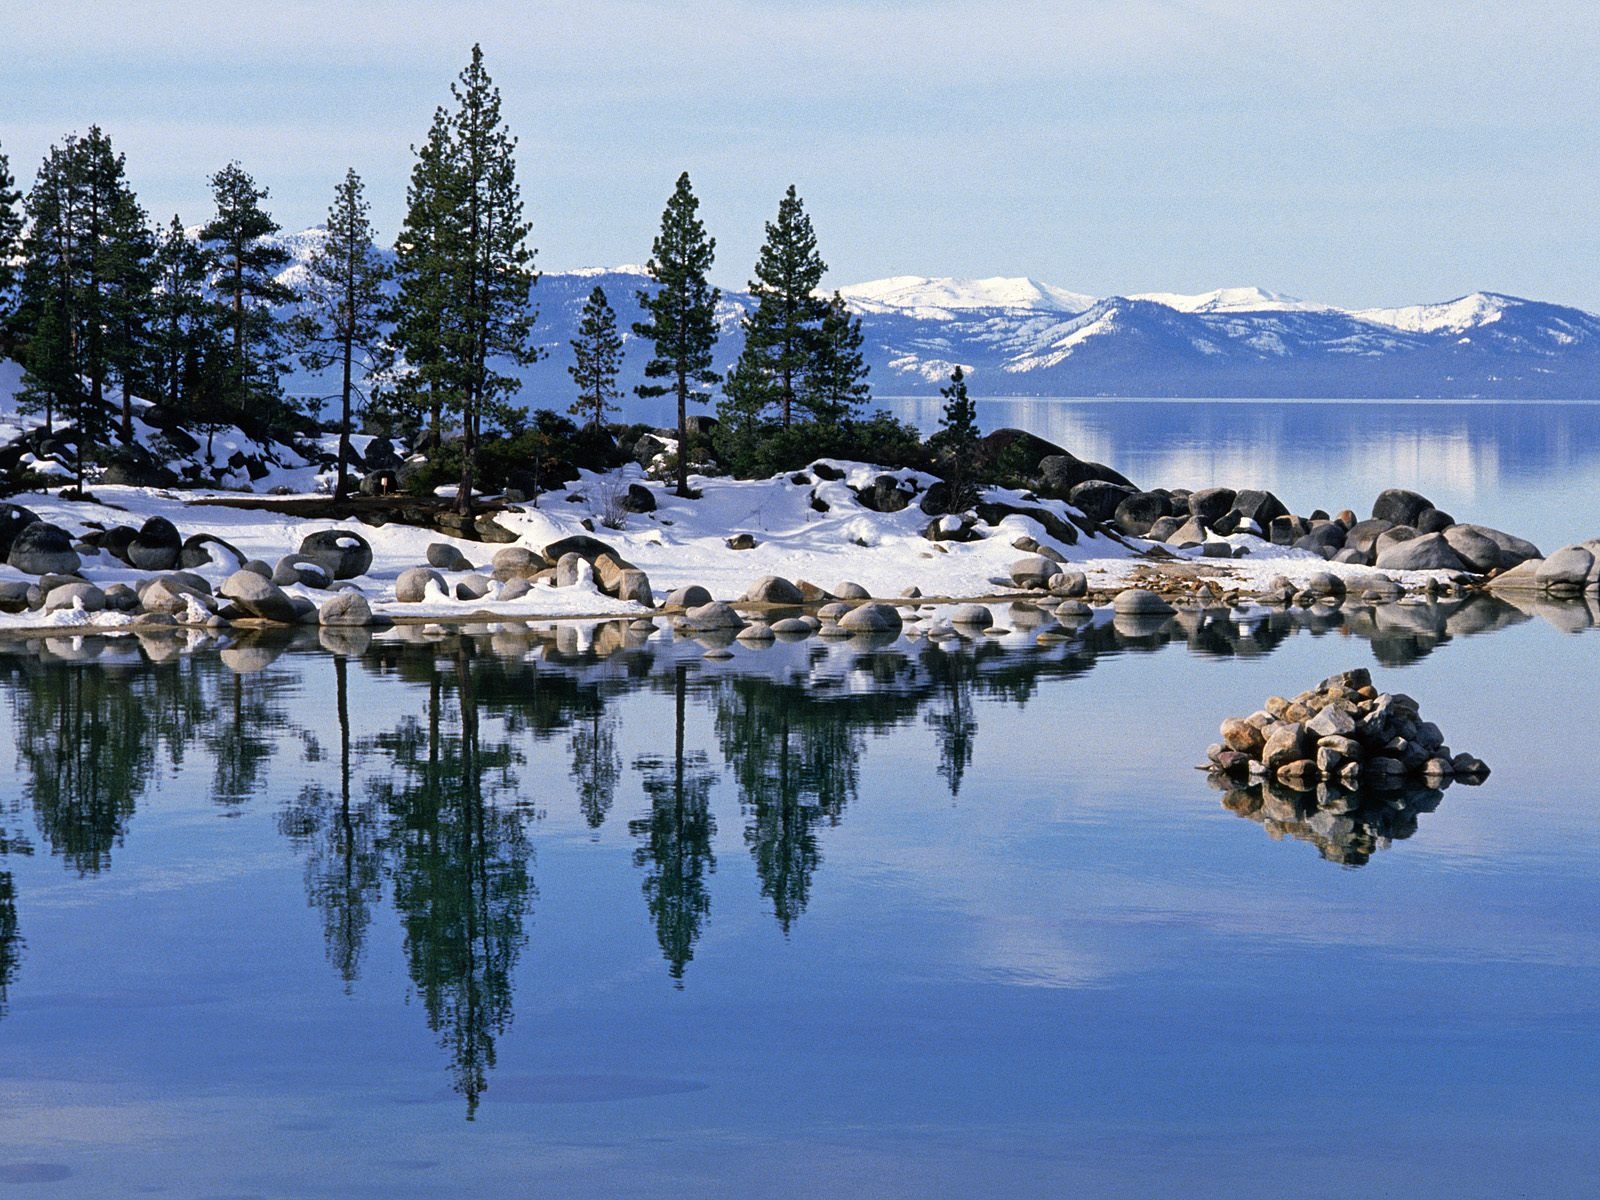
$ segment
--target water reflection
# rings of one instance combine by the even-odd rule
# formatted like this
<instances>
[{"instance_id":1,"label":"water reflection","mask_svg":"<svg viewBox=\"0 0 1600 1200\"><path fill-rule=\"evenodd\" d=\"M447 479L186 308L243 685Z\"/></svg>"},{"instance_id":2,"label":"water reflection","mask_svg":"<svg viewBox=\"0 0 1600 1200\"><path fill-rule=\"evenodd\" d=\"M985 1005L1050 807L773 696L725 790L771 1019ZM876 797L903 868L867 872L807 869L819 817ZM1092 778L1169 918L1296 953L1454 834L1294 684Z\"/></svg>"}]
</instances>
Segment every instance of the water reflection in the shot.
<instances>
[{"instance_id":1,"label":"water reflection","mask_svg":"<svg viewBox=\"0 0 1600 1200\"><path fill-rule=\"evenodd\" d=\"M0 646L23 796L8 815L31 813L41 847L79 877L108 871L156 777L190 778L220 813L242 813L269 787L283 799L276 825L302 866L306 901L320 924L328 964L344 989L356 988L368 964L373 926L387 910L397 920L410 985L471 1118L490 1085L497 1045L513 1022L513 983L536 897L535 831L553 804L567 805L595 841L620 806L647 921L673 986L684 987L713 912L719 786L730 785L762 900L785 936L803 919L825 870L828 833L861 804L862 765L876 740L910 727L929 732L948 801L957 802L981 734L980 701L1026 702L1052 681L1082 677L1104 657L1182 647L1199 657L1265 656L1295 637L1361 637L1381 663L1412 663L1452 642L1552 613L1484 597L1365 607L1236 611L1209 608L1137 625L1101 617L1067 630L1025 605L1007 613L1008 636L934 642L920 636L867 645L812 640L738 649L731 662L710 662L697 642L645 636L623 623L542 630L508 626L406 628L345 643L330 655L313 629L242 639L212 654L194 637L42 639ZM1440 794L1419 792L1377 798L1292 793L1273 785L1230 792L1224 803L1278 835L1308 840L1331 860L1358 865L1387 843L1410 836ZM19 830L0 826L0 1015L23 960L17 896L8 858L34 852ZM1593 623L1589 607L1555 606L1554 618L1568 628ZM648 715L625 731L621 709L641 703Z\"/></svg>"}]
</instances>

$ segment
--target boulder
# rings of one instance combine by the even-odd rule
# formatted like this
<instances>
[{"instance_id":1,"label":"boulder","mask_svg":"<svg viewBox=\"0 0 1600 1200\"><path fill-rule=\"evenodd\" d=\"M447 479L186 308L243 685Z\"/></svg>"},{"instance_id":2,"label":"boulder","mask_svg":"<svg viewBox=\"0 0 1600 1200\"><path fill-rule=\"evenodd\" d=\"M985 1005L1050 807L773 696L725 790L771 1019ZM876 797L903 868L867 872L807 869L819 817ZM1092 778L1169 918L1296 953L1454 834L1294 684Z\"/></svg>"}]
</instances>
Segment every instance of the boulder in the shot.
<instances>
[{"instance_id":1,"label":"boulder","mask_svg":"<svg viewBox=\"0 0 1600 1200\"><path fill-rule=\"evenodd\" d=\"M1185 524L1185 518L1175 515L1159 518L1149 529L1144 536L1153 541L1166 542Z\"/></svg>"},{"instance_id":2,"label":"boulder","mask_svg":"<svg viewBox=\"0 0 1600 1200\"><path fill-rule=\"evenodd\" d=\"M1384 520L1396 525L1403 525L1415 527L1423 512L1434 507L1431 502L1416 492L1397 488L1384 490L1375 500L1371 515L1374 520Z\"/></svg>"},{"instance_id":3,"label":"boulder","mask_svg":"<svg viewBox=\"0 0 1600 1200\"><path fill-rule=\"evenodd\" d=\"M880 473L870 487L857 490L856 495L859 502L870 510L882 513L898 512L908 507L915 496L915 489L909 485L904 485L894 476Z\"/></svg>"},{"instance_id":4,"label":"boulder","mask_svg":"<svg viewBox=\"0 0 1600 1200\"><path fill-rule=\"evenodd\" d=\"M1268 774L1273 775L1288 764L1310 758L1313 743L1302 724L1295 722L1277 722L1267 731L1260 761Z\"/></svg>"},{"instance_id":5,"label":"boulder","mask_svg":"<svg viewBox=\"0 0 1600 1200\"><path fill-rule=\"evenodd\" d=\"M1066 451L1048 455L1039 460L1036 472L1036 489L1039 493L1055 498L1066 499L1075 487L1085 482L1102 481L1132 488L1133 483L1120 473L1100 463L1081 460Z\"/></svg>"},{"instance_id":6,"label":"boulder","mask_svg":"<svg viewBox=\"0 0 1600 1200\"><path fill-rule=\"evenodd\" d=\"M135 568L150 571L166 571L178 566L184 540L175 526L168 520L159 516L153 516L145 521L126 548L126 560Z\"/></svg>"},{"instance_id":7,"label":"boulder","mask_svg":"<svg viewBox=\"0 0 1600 1200\"><path fill-rule=\"evenodd\" d=\"M530 578L550 565L543 557L523 546L508 546L496 551L492 559L493 575L495 579L503 581L515 578Z\"/></svg>"},{"instance_id":8,"label":"boulder","mask_svg":"<svg viewBox=\"0 0 1600 1200\"><path fill-rule=\"evenodd\" d=\"M804 598L799 588L789 580L776 576L766 576L758 580L748 591L747 596L750 601L783 605L798 605L804 603Z\"/></svg>"},{"instance_id":9,"label":"boulder","mask_svg":"<svg viewBox=\"0 0 1600 1200\"><path fill-rule=\"evenodd\" d=\"M427 546L425 555L428 566L443 571L473 571L473 565L457 547L449 543L435 542Z\"/></svg>"},{"instance_id":10,"label":"boulder","mask_svg":"<svg viewBox=\"0 0 1600 1200\"><path fill-rule=\"evenodd\" d=\"M1259 757L1265 747L1266 737L1260 727L1242 718L1230 718L1222 722L1220 733L1225 745L1235 751L1243 753L1253 758Z\"/></svg>"},{"instance_id":11,"label":"boulder","mask_svg":"<svg viewBox=\"0 0 1600 1200\"><path fill-rule=\"evenodd\" d=\"M488 596L493 586L491 579L487 575L476 574L468 575L456 583L454 593L457 600L466 601L480 600Z\"/></svg>"},{"instance_id":12,"label":"boulder","mask_svg":"<svg viewBox=\"0 0 1600 1200\"><path fill-rule=\"evenodd\" d=\"M1169 535L1166 540L1168 544L1180 547L1203 545L1206 540L1207 529L1203 519L1192 514L1188 519Z\"/></svg>"},{"instance_id":13,"label":"boulder","mask_svg":"<svg viewBox=\"0 0 1600 1200\"><path fill-rule=\"evenodd\" d=\"M1045 589L1052 577L1060 573L1060 565L1053 560L1042 555L1029 555L1013 562L1009 568L1009 575L1013 584L1018 587L1032 589Z\"/></svg>"},{"instance_id":14,"label":"boulder","mask_svg":"<svg viewBox=\"0 0 1600 1200\"><path fill-rule=\"evenodd\" d=\"M1265 533L1277 517L1288 515L1288 510L1276 496L1268 490L1246 489L1237 492L1231 509L1240 519L1253 521L1259 530Z\"/></svg>"},{"instance_id":15,"label":"boulder","mask_svg":"<svg viewBox=\"0 0 1600 1200\"><path fill-rule=\"evenodd\" d=\"M1428 533L1443 532L1456 523L1451 515L1432 507L1423 510L1412 524L1422 533Z\"/></svg>"},{"instance_id":16,"label":"boulder","mask_svg":"<svg viewBox=\"0 0 1600 1200\"><path fill-rule=\"evenodd\" d=\"M1038 475L1043 460L1053 456L1071 457L1065 449L1031 433L1015 428L1006 427L995 430L981 438L974 450L973 457L980 469L986 473L998 472L1026 477Z\"/></svg>"},{"instance_id":17,"label":"boulder","mask_svg":"<svg viewBox=\"0 0 1600 1200\"><path fill-rule=\"evenodd\" d=\"M555 569L554 584L558 587L570 587L576 585L587 576L592 577L593 569L591 564L581 555L573 550L561 555L556 562Z\"/></svg>"},{"instance_id":18,"label":"boulder","mask_svg":"<svg viewBox=\"0 0 1600 1200\"><path fill-rule=\"evenodd\" d=\"M684 614L683 619L691 630L699 632L742 628L746 622L731 605L725 602L711 602L690 608Z\"/></svg>"},{"instance_id":19,"label":"boulder","mask_svg":"<svg viewBox=\"0 0 1600 1200\"><path fill-rule=\"evenodd\" d=\"M190 599L212 612L217 606L211 596L187 583L177 576L169 574L161 576L142 585L136 594L138 605L146 612L182 616L190 610Z\"/></svg>"},{"instance_id":20,"label":"boulder","mask_svg":"<svg viewBox=\"0 0 1600 1200\"><path fill-rule=\"evenodd\" d=\"M131 612L140 607L140 600L137 592L128 585L119 583L107 586L104 590L105 607L113 611L122 612Z\"/></svg>"},{"instance_id":21,"label":"boulder","mask_svg":"<svg viewBox=\"0 0 1600 1200\"><path fill-rule=\"evenodd\" d=\"M1374 519L1359 522L1348 528L1345 541L1345 547L1354 549L1365 554L1375 554L1377 541L1381 535L1397 526L1395 522L1380 519Z\"/></svg>"},{"instance_id":22,"label":"boulder","mask_svg":"<svg viewBox=\"0 0 1600 1200\"><path fill-rule=\"evenodd\" d=\"M842 601L855 601L866 600L870 598L870 593L863 585L850 581L843 581L836 584L832 594Z\"/></svg>"},{"instance_id":23,"label":"boulder","mask_svg":"<svg viewBox=\"0 0 1600 1200\"><path fill-rule=\"evenodd\" d=\"M1481 575L1502 568L1500 545L1468 525L1455 525L1441 531L1443 538L1468 570Z\"/></svg>"},{"instance_id":24,"label":"boulder","mask_svg":"<svg viewBox=\"0 0 1600 1200\"><path fill-rule=\"evenodd\" d=\"M743 551L754 550L759 544L758 540L750 532L740 532L725 539L725 544L729 550Z\"/></svg>"},{"instance_id":25,"label":"boulder","mask_svg":"<svg viewBox=\"0 0 1600 1200\"><path fill-rule=\"evenodd\" d=\"M1563 591L1582 591L1596 579L1596 557L1588 544L1577 544L1561 548L1548 556L1536 570L1536 582L1541 589Z\"/></svg>"},{"instance_id":26,"label":"boulder","mask_svg":"<svg viewBox=\"0 0 1600 1200\"><path fill-rule=\"evenodd\" d=\"M359 534L349 530L333 529L312 533L302 540L298 552L321 563L334 580L352 579L366 574L371 567L373 555L369 543Z\"/></svg>"},{"instance_id":27,"label":"boulder","mask_svg":"<svg viewBox=\"0 0 1600 1200\"><path fill-rule=\"evenodd\" d=\"M1373 552L1375 559L1379 557L1391 546L1417 538L1420 534L1415 528L1407 525L1396 525L1386 530L1379 535L1373 545Z\"/></svg>"},{"instance_id":28,"label":"boulder","mask_svg":"<svg viewBox=\"0 0 1600 1200\"><path fill-rule=\"evenodd\" d=\"M199 533L190 536L184 540L180 549L177 565L181 568L190 570L208 566L212 566L232 572L241 568L247 560L242 552L224 539L208 533Z\"/></svg>"},{"instance_id":29,"label":"boulder","mask_svg":"<svg viewBox=\"0 0 1600 1200\"><path fill-rule=\"evenodd\" d=\"M88 612L102 611L106 606L106 596L99 587L86 581L75 581L51 589L44 597L43 610L47 613L76 607Z\"/></svg>"},{"instance_id":30,"label":"boulder","mask_svg":"<svg viewBox=\"0 0 1600 1200\"><path fill-rule=\"evenodd\" d=\"M420 603L426 598L426 591L431 583L440 593L445 593L445 584L443 578L435 571L425 567L414 567L401 572L396 581L395 592L396 601L402 603Z\"/></svg>"},{"instance_id":31,"label":"boulder","mask_svg":"<svg viewBox=\"0 0 1600 1200\"><path fill-rule=\"evenodd\" d=\"M1210 526L1233 509L1237 493L1233 489L1222 487L1212 487L1198 490L1191 493L1188 499L1188 511L1190 518L1196 519L1206 526Z\"/></svg>"},{"instance_id":32,"label":"boulder","mask_svg":"<svg viewBox=\"0 0 1600 1200\"><path fill-rule=\"evenodd\" d=\"M319 589L327 589L331 583L328 572L323 562L301 554L293 554L283 557L272 571L271 582L281 588L298 584Z\"/></svg>"},{"instance_id":33,"label":"boulder","mask_svg":"<svg viewBox=\"0 0 1600 1200\"><path fill-rule=\"evenodd\" d=\"M1375 565L1382 570L1421 570L1440 569L1461 572L1465 567L1460 557L1440 533L1430 533L1389 545L1378 554Z\"/></svg>"},{"instance_id":34,"label":"boulder","mask_svg":"<svg viewBox=\"0 0 1600 1200\"><path fill-rule=\"evenodd\" d=\"M987 606L976 604L961 604L950 610L949 617L950 623L974 629L986 629L992 627L994 620L992 612Z\"/></svg>"},{"instance_id":35,"label":"boulder","mask_svg":"<svg viewBox=\"0 0 1600 1200\"><path fill-rule=\"evenodd\" d=\"M1171 616L1176 610L1162 598L1149 590L1138 588L1129 588L1118 593L1113 602L1113 613L1126 616Z\"/></svg>"},{"instance_id":36,"label":"boulder","mask_svg":"<svg viewBox=\"0 0 1600 1200\"><path fill-rule=\"evenodd\" d=\"M670 592L663 602L665 606L685 609L698 608L712 603L713 598L707 589L699 585L688 585Z\"/></svg>"},{"instance_id":37,"label":"boulder","mask_svg":"<svg viewBox=\"0 0 1600 1200\"><path fill-rule=\"evenodd\" d=\"M1328 558L1344 547L1347 539L1346 531L1342 525L1333 521L1321 521L1313 524L1307 532L1291 543L1295 548L1308 550Z\"/></svg>"},{"instance_id":38,"label":"boulder","mask_svg":"<svg viewBox=\"0 0 1600 1200\"><path fill-rule=\"evenodd\" d=\"M250 559L245 561L239 569L251 571L266 579L271 579L273 572L272 565L258 559Z\"/></svg>"},{"instance_id":39,"label":"boulder","mask_svg":"<svg viewBox=\"0 0 1600 1200\"><path fill-rule=\"evenodd\" d=\"M1119 530L1131 536L1142 537L1149 533L1152 527L1157 521L1170 515L1172 508L1170 497L1160 492L1138 492L1123 498L1114 510L1112 520Z\"/></svg>"},{"instance_id":40,"label":"boulder","mask_svg":"<svg viewBox=\"0 0 1600 1200\"><path fill-rule=\"evenodd\" d=\"M1083 571L1073 568L1060 570L1048 580L1049 590L1055 594L1070 598L1080 598L1086 595L1088 590L1087 577Z\"/></svg>"},{"instance_id":41,"label":"boulder","mask_svg":"<svg viewBox=\"0 0 1600 1200\"><path fill-rule=\"evenodd\" d=\"M839 618L838 627L850 633L890 633L899 632L903 626L903 619L897 609L890 605L878 603L868 603L854 607Z\"/></svg>"},{"instance_id":42,"label":"boulder","mask_svg":"<svg viewBox=\"0 0 1600 1200\"><path fill-rule=\"evenodd\" d=\"M299 609L279 587L251 571L241 569L228 577L219 590L220 594L249 616L281 623L294 623L299 618Z\"/></svg>"},{"instance_id":43,"label":"boulder","mask_svg":"<svg viewBox=\"0 0 1600 1200\"><path fill-rule=\"evenodd\" d=\"M348 589L336 593L323 603L318 612L318 624L325 626L363 626L372 625L374 618L369 602L360 591Z\"/></svg>"},{"instance_id":44,"label":"boulder","mask_svg":"<svg viewBox=\"0 0 1600 1200\"><path fill-rule=\"evenodd\" d=\"M1310 524L1305 518L1289 514L1274 517L1267 529L1268 539L1275 545L1287 547L1294 546L1296 542L1310 533Z\"/></svg>"},{"instance_id":45,"label":"boulder","mask_svg":"<svg viewBox=\"0 0 1600 1200\"><path fill-rule=\"evenodd\" d=\"M7 502L0 502L0 561L4 561L9 554L12 544L18 533L27 526L38 522L40 518L29 509L23 506Z\"/></svg>"},{"instance_id":46,"label":"boulder","mask_svg":"<svg viewBox=\"0 0 1600 1200\"><path fill-rule=\"evenodd\" d=\"M1119 505L1128 497L1137 494L1133 487L1104 481L1092 480L1080 484L1073 488L1068 497L1068 502L1092 521L1108 524L1113 518Z\"/></svg>"},{"instance_id":47,"label":"boulder","mask_svg":"<svg viewBox=\"0 0 1600 1200\"><path fill-rule=\"evenodd\" d=\"M647 486L639 483L630 483L622 500L622 506L626 512L642 514L656 511L657 503L653 493Z\"/></svg>"},{"instance_id":48,"label":"boulder","mask_svg":"<svg viewBox=\"0 0 1600 1200\"><path fill-rule=\"evenodd\" d=\"M29 607L29 593L32 588L26 581L0 580L0 612L15 613L26 611Z\"/></svg>"},{"instance_id":49,"label":"boulder","mask_svg":"<svg viewBox=\"0 0 1600 1200\"><path fill-rule=\"evenodd\" d=\"M25 574L40 576L53 573L75 574L81 566L81 559L72 546L70 535L61 527L42 521L36 521L26 524L14 535L6 561L9 565Z\"/></svg>"}]
</instances>

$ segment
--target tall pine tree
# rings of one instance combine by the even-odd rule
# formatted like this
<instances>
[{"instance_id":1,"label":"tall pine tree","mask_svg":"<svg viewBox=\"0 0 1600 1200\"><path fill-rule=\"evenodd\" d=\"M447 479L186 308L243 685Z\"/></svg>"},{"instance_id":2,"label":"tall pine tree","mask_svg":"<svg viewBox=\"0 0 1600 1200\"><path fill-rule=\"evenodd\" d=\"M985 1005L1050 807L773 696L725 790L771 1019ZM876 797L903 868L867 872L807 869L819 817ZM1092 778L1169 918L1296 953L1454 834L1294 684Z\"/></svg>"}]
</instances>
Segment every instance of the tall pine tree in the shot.
<instances>
[{"instance_id":1,"label":"tall pine tree","mask_svg":"<svg viewBox=\"0 0 1600 1200\"><path fill-rule=\"evenodd\" d=\"M815 294L827 267L818 253L816 235L792 184L780 203L776 221L765 224L765 239L749 287L756 304L744 319L745 345L727 388L731 414L758 422L772 409L783 427L790 425L816 351L819 329L829 306Z\"/></svg>"},{"instance_id":2,"label":"tall pine tree","mask_svg":"<svg viewBox=\"0 0 1600 1200\"><path fill-rule=\"evenodd\" d=\"M21 356L25 368L23 402L35 411L43 411L49 429L57 412L66 416L74 428L76 486L81 495L89 466L96 461L109 436L107 385L114 380L123 388L124 434L131 437L131 390L137 378L149 292L150 242L144 219L126 179L124 161L97 126L82 137L71 136L48 153L27 203L29 226L23 244L24 263L19 320L24 333Z\"/></svg>"},{"instance_id":3,"label":"tall pine tree","mask_svg":"<svg viewBox=\"0 0 1600 1200\"><path fill-rule=\"evenodd\" d=\"M11 172L9 160L0 147L0 355L9 353L12 346L11 324L15 309L18 274L16 263L21 251L21 238L23 225L22 198Z\"/></svg>"},{"instance_id":4,"label":"tall pine tree","mask_svg":"<svg viewBox=\"0 0 1600 1200\"><path fill-rule=\"evenodd\" d=\"M383 289L391 272L376 250L361 178L352 168L337 187L327 221L327 237L310 258L302 321L298 330L302 343L301 361L308 369L319 372L337 366L341 372L339 447L334 497L342 500L349 492L349 479L352 396L355 391L354 374L359 354L365 361L365 370L370 370L385 349L383 317L387 307Z\"/></svg>"},{"instance_id":5,"label":"tall pine tree","mask_svg":"<svg viewBox=\"0 0 1600 1200\"><path fill-rule=\"evenodd\" d=\"M175 415L189 419L197 405L200 378L205 362L216 360L222 351L221 334L206 296L208 274L206 256L186 232L177 214L159 236L154 258L155 287L151 298L148 372L150 379L150 399L159 401Z\"/></svg>"},{"instance_id":6,"label":"tall pine tree","mask_svg":"<svg viewBox=\"0 0 1600 1200\"><path fill-rule=\"evenodd\" d=\"M975 404L969 395L962 366L957 365L952 372L949 384L941 389L944 405L939 429L930 441L940 453L945 481L950 487L950 512L960 512L972 506L977 501L977 483L973 468L973 457L978 440Z\"/></svg>"},{"instance_id":7,"label":"tall pine tree","mask_svg":"<svg viewBox=\"0 0 1600 1200\"><path fill-rule=\"evenodd\" d=\"M287 370L284 346L284 323L276 309L296 299L294 291L276 279L291 258L289 251L272 238L281 228L261 204L270 195L235 161L210 178L216 212L199 234L208 258L221 321L228 331L230 351L223 397L237 419L260 428L278 426L289 415L281 394L281 377Z\"/></svg>"},{"instance_id":8,"label":"tall pine tree","mask_svg":"<svg viewBox=\"0 0 1600 1200\"><path fill-rule=\"evenodd\" d=\"M633 325L633 333L654 342L654 354L644 369L647 379L670 381L664 384L644 383L635 389L642 398L673 394L678 405L677 495L689 497L688 470L690 447L687 410L690 401L706 402L710 394L696 388L715 384L720 378L712 369L712 352L717 338L716 307L721 294L705 278L714 260L715 241L706 235L688 173L683 172L667 204L646 270L657 284L655 290L638 292L647 320Z\"/></svg>"},{"instance_id":9,"label":"tall pine tree","mask_svg":"<svg viewBox=\"0 0 1600 1200\"><path fill-rule=\"evenodd\" d=\"M864 340L859 317L852 316L840 294L836 292L827 304L816 336L814 349L799 402L818 424L836 427L854 419L872 397L867 379L870 369L864 361L862 350Z\"/></svg>"},{"instance_id":10,"label":"tall pine tree","mask_svg":"<svg viewBox=\"0 0 1600 1200\"><path fill-rule=\"evenodd\" d=\"M514 164L516 141L502 121L500 95L484 67L482 49L475 44L469 65L451 88L455 111L439 110L413 170L407 216L396 247L400 282L396 340L405 360L401 393L427 405L436 431L444 412L459 418L462 435L462 475L457 494L457 511L469 512L483 427L503 423L521 381L503 368L531 365L540 353L530 340L536 314L528 304L537 277Z\"/></svg>"},{"instance_id":11,"label":"tall pine tree","mask_svg":"<svg viewBox=\"0 0 1600 1200\"><path fill-rule=\"evenodd\" d=\"M568 369L578 389L579 395L568 411L573 415L585 418L593 431L600 432L604 425L607 411L616 405L618 394L616 382L622 360L623 342L617 329L616 318L603 289L596 285L584 305L577 338L570 343L576 360Z\"/></svg>"}]
</instances>

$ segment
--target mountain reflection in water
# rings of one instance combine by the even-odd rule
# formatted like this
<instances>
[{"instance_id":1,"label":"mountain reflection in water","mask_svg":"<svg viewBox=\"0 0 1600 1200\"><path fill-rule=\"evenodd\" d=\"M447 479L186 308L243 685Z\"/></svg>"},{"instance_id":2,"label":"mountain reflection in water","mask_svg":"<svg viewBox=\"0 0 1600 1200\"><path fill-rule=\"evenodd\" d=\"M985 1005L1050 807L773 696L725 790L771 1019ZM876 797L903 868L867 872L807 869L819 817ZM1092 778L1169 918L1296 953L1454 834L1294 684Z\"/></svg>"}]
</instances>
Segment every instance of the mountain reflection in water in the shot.
<instances>
[{"instance_id":1,"label":"mountain reflection in water","mask_svg":"<svg viewBox=\"0 0 1600 1200\"><path fill-rule=\"evenodd\" d=\"M239 813L276 769L299 779L277 822L303 864L305 896L319 916L328 963L347 989L361 978L375 913L388 904L399 922L410 989L449 1062L452 1083L472 1117L495 1069L497 1042L513 1022L513 982L537 895L532 827L540 817L533 748L562 738L573 794L587 829L603 829L630 788L627 827L643 908L674 986L682 987L713 911L708 878L717 868L712 791L727 779L737 792L743 840L769 911L786 934L805 915L825 861L822 837L858 804L862 761L872 740L913 724L932 731L941 783L956 800L982 730L974 699L1029 700L1047 681L1086 675L1100 658L1185 644L1194 656L1265 656L1297 634L1359 636L1383 665L1412 663L1453 639L1529 620L1534 613L1482 595L1465 600L1244 614L1212 609L1141 624L1099 618L1053 642L1030 640L1049 617L1029 604L1011 607L1008 636L935 644L914 637L881 644L792 641L711 663L702 644L615 623L538 629L512 626L402 627L378 638L360 630L304 630L213 647L195 635L40 639L0 645L0 684L6 692L23 793L0 806L0 1016L26 954L10 858L49 853L77 878L109 872L154 781L179 776L224 813ZM1358 865L1385 841L1409 836L1438 793L1327 813L1312 799L1237 788L1224 803L1279 832L1313 841L1332 860ZM639 693L654 697L653 749L625 763L619 747L619 701ZM1595 615L1581 604L1539 613L1565 626L1593 624ZM714 738L691 736L691 717L709 719Z\"/></svg>"}]
</instances>

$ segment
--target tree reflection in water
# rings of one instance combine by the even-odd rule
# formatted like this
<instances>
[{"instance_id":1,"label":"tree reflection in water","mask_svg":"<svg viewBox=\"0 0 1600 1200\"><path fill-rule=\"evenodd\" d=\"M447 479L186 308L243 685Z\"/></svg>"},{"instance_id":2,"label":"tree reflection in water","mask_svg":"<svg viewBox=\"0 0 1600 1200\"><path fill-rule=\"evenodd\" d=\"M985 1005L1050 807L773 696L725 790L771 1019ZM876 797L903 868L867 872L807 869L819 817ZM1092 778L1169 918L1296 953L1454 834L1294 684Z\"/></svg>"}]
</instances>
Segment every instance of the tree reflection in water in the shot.
<instances>
[{"instance_id":1,"label":"tree reflection in water","mask_svg":"<svg viewBox=\"0 0 1600 1200\"><path fill-rule=\"evenodd\" d=\"M315 630L251 639L210 654L182 636L29 641L0 644L0 681L9 702L20 787L3 814L30 812L42 846L80 877L106 871L157 775L203 779L197 791L229 812L245 812L270 783L287 796L277 825L302 859L306 900L321 922L328 961L346 990L357 986L384 895L399 921L409 978L471 1118L489 1085L498 1043L513 1022L513 985L535 896L532 824L558 803L598 837L632 765L644 803L627 825L650 923L674 985L681 988L712 913L718 783L731 781L760 892L786 937L811 903L827 830L858 804L869 740L912 725L932 734L929 774L952 800L969 784L982 700L1024 705L1050 682L1085 676L1101 657L1182 647L1198 657L1265 655L1298 633L1337 629L1367 639L1380 663L1413 662L1460 637L1532 618L1487 596L1470 601L1257 614L1191 611L1137 630L1098 621L1053 644L1020 648L989 639L935 646L921 640L862 646L810 642L741 654L735 663L713 668L698 645L606 624L593 631L412 630L319 643ZM1439 803L1436 792L1377 804L1264 790L1229 795L1228 806L1349 864L1416 830L1416 815ZM0 827L0 1016L16 983L22 951L15 859L33 851L23 836ZM629 728L618 702L639 695L672 720L671 746L652 745L650 714ZM713 762L691 717L707 717L721 762Z\"/></svg>"}]
</instances>

